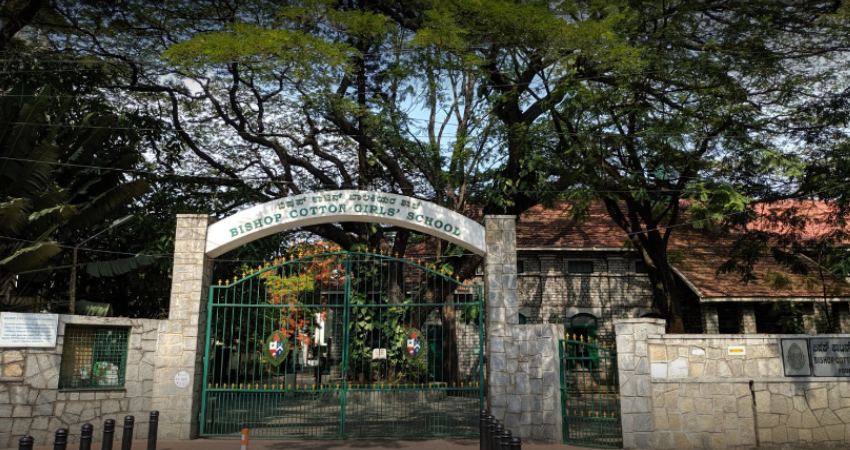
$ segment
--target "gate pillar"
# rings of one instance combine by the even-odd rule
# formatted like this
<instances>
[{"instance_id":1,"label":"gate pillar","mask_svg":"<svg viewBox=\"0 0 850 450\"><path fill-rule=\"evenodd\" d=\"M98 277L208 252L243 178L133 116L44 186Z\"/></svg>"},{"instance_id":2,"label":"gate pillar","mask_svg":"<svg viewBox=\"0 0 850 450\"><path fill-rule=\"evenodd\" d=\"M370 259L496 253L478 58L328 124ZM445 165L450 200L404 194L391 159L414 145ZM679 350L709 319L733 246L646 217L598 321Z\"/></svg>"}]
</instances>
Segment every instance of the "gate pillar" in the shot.
<instances>
[{"instance_id":1,"label":"gate pillar","mask_svg":"<svg viewBox=\"0 0 850 450\"><path fill-rule=\"evenodd\" d=\"M516 249L516 216L509 215L485 216L486 243L487 251L485 257L485 281L486 335L487 405L492 414L516 432L518 423L512 423L508 416L508 399L514 392L514 384L508 368L508 358L513 359L516 348L512 336L512 327L518 324L517 272Z\"/></svg>"},{"instance_id":2,"label":"gate pillar","mask_svg":"<svg viewBox=\"0 0 850 450\"><path fill-rule=\"evenodd\" d=\"M665 334L665 323L664 319L642 318L633 319L614 319L616 338L621 404L621 417L623 441L623 448L652 448L651 440L654 423L652 403L651 369L649 361L648 342L649 337Z\"/></svg>"},{"instance_id":3,"label":"gate pillar","mask_svg":"<svg viewBox=\"0 0 850 450\"><path fill-rule=\"evenodd\" d=\"M162 438L185 439L197 436L202 368L206 299L212 271L211 259L205 256L206 238L209 216L194 214L178 214L175 234L171 291L168 320L160 322L152 396L152 409L160 412L159 434Z\"/></svg>"}]
</instances>

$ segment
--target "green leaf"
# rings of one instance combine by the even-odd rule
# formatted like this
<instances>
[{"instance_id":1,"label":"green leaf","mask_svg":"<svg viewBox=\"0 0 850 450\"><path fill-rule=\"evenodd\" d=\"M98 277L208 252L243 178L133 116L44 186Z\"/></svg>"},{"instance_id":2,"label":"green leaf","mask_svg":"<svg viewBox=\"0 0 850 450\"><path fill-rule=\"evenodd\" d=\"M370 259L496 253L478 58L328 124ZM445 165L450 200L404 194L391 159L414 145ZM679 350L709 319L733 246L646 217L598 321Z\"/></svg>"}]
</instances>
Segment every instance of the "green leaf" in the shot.
<instances>
[{"instance_id":1,"label":"green leaf","mask_svg":"<svg viewBox=\"0 0 850 450\"><path fill-rule=\"evenodd\" d=\"M139 255L131 257L105 261L97 261L86 264L86 273L91 276L97 278L108 277L112 277L132 272L142 267L156 263L156 257L149 255Z\"/></svg>"},{"instance_id":2,"label":"green leaf","mask_svg":"<svg viewBox=\"0 0 850 450\"><path fill-rule=\"evenodd\" d=\"M0 261L0 266L9 271L15 273L42 267L48 260L60 252L61 250L57 242L40 242L18 250L11 255Z\"/></svg>"},{"instance_id":3,"label":"green leaf","mask_svg":"<svg viewBox=\"0 0 850 450\"><path fill-rule=\"evenodd\" d=\"M320 38L296 31L264 28L256 25L241 23L231 25L228 30L200 34L186 41L173 45L162 54L163 59L173 64L187 67L217 64L245 63L266 64L270 61L275 61L279 64L292 64L309 72L318 60L329 66L339 66L345 64L350 47L340 44L330 43Z\"/></svg>"},{"instance_id":4,"label":"green leaf","mask_svg":"<svg viewBox=\"0 0 850 450\"><path fill-rule=\"evenodd\" d=\"M119 185L101 194L90 202L75 216L69 221L68 225L74 227L81 228L94 225L111 217L115 210L128 203L135 198L140 196L146 192L148 188L148 183L143 180L135 180L133 181Z\"/></svg>"},{"instance_id":5,"label":"green leaf","mask_svg":"<svg viewBox=\"0 0 850 450\"><path fill-rule=\"evenodd\" d=\"M61 223L68 220L76 214L77 210L73 205L69 205L61 204L31 213L28 219L31 224L36 224L47 223L52 225Z\"/></svg>"},{"instance_id":6,"label":"green leaf","mask_svg":"<svg viewBox=\"0 0 850 450\"><path fill-rule=\"evenodd\" d=\"M8 201L0 203L0 232L11 234L15 234L20 232L26 224L27 218L26 213L31 204L30 199L20 198L13 198Z\"/></svg>"}]
</instances>

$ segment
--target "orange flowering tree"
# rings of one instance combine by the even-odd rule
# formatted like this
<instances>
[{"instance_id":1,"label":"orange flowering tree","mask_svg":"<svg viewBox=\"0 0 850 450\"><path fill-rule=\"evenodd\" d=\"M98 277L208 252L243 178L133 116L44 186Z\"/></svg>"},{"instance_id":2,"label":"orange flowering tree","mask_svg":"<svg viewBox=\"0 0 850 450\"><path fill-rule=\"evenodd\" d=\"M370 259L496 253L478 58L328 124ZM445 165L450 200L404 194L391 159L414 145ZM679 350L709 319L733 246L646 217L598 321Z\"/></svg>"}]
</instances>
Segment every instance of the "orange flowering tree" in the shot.
<instances>
[{"instance_id":1,"label":"orange flowering tree","mask_svg":"<svg viewBox=\"0 0 850 450\"><path fill-rule=\"evenodd\" d=\"M277 328L268 339L269 351L264 358L276 366L288 356L290 348L296 344L312 345L316 324L314 314L318 313L318 319L324 322L327 318L326 299L321 297L321 288L342 284L345 276L340 257L332 254L320 257L314 255L339 251L339 247L333 244L321 243L301 245L291 251L287 257L278 258L266 265L276 267L263 270L258 275L264 282L267 303L282 306L275 310ZM282 350L275 354L275 343ZM285 263L298 257L298 262Z\"/></svg>"}]
</instances>

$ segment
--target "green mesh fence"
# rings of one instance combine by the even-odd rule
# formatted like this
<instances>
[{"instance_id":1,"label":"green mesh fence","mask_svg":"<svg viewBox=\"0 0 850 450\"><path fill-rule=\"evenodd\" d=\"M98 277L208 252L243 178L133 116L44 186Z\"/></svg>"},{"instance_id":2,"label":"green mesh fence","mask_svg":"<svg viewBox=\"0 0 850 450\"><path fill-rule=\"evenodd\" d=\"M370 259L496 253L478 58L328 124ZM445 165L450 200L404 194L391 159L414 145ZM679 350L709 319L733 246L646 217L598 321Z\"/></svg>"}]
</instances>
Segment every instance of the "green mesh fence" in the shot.
<instances>
[{"instance_id":1,"label":"green mesh fence","mask_svg":"<svg viewBox=\"0 0 850 450\"><path fill-rule=\"evenodd\" d=\"M123 327L104 327L73 325L66 325L63 341L63 350L60 368L59 389L111 389L123 387L125 379L125 374L128 344L129 328Z\"/></svg>"},{"instance_id":2,"label":"green mesh fence","mask_svg":"<svg viewBox=\"0 0 850 450\"><path fill-rule=\"evenodd\" d=\"M483 315L479 285L466 284L414 262L377 254L334 251L271 264L210 288L201 413L201 435L237 437L243 423L251 428L251 436L261 438L424 437L433 436L478 436L478 412L483 405Z\"/></svg>"},{"instance_id":3,"label":"green mesh fence","mask_svg":"<svg viewBox=\"0 0 850 450\"><path fill-rule=\"evenodd\" d=\"M616 351L601 344L597 341L589 342L587 337L580 339L561 340L559 347L563 441L567 444L591 447L610 448L622 448L622 433L620 413L620 400Z\"/></svg>"}]
</instances>

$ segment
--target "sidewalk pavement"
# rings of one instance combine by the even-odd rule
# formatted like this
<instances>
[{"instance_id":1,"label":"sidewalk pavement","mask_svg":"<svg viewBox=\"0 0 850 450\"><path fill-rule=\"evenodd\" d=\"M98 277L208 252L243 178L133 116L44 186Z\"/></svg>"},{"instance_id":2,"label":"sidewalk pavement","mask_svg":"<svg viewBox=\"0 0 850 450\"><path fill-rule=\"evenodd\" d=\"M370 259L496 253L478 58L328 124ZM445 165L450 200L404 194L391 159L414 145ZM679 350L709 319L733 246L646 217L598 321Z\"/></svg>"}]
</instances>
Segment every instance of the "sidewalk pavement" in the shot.
<instances>
[{"instance_id":1,"label":"sidewalk pavement","mask_svg":"<svg viewBox=\"0 0 850 450\"><path fill-rule=\"evenodd\" d=\"M406 440L382 439L317 440L285 441L256 439L249 441L248 450L340 450L363 449L392 450L468 450L477 449L479 445L478 440L462 439ZM161 441L157 442L157 450L240 450L240 441L236 439L195 439L197 440ZM523 450L582 450L582 448L553 443L523 442ZM143 440L138 440L133 442L132 450L147 450L147 442ZM116 437L113 450L121 450L120 437ZM52 446L36 445L35 450L52 450ZM78 443L68 444L68 450L74 450L78 449ZM96 442L92 446L92 450L100 450L100 444Z\"/></svg>"},{"instance_id":2,"label":"sidewalk pavement","mask_svg":"<svg viewBox=\"0 0 850 450\"><path fill-rule=\"evenodd\" d=\"M479 440L459 439L412 440L378 439L357 439L326 441L292 441L264 440L256 439L249 442L248 450L337 450L360 449L397 450L470 450L479 448ZM157 445L157 450L239 450L240 440L232 440L200 439L187 441L163 441ZM551 443L523 443L523 450L579 450L581 448ZM145 450L146 446L137 446L134 443L133 450Z\"/></svg>"}]
</instances>

